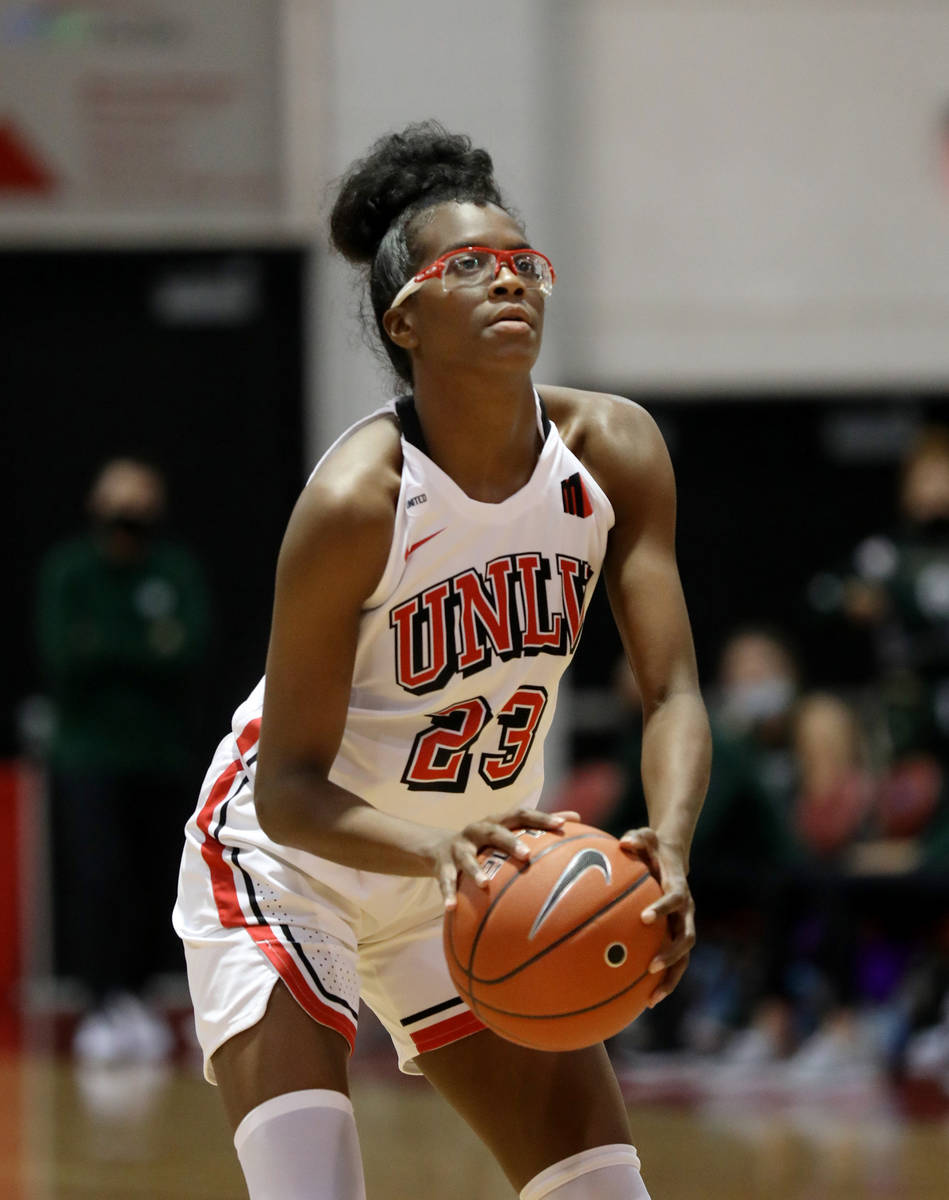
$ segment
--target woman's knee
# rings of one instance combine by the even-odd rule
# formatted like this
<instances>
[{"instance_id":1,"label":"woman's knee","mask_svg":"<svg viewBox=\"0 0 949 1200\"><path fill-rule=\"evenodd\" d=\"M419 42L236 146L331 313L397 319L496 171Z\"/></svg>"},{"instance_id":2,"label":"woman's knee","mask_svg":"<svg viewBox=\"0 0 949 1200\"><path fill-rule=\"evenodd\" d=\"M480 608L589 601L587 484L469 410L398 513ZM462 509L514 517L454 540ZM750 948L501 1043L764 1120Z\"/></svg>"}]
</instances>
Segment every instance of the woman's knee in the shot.
<instances>
[{"instance_id":1,"label":"woman's knee","mask_svg":"<svg viewBox=\"0 0 949 1200\"><path fill-rule=\"evenodd\" d=\"M312 1019L293 998L283 983L278 980L273 989L264 1015L258 1023L229 1039L211 1057L212 1066L231 1125L235 1129L250 1111L266 1101L289 1092L324 1089L349 1095L348 1075L349 1045L342 1035Z\"/></svg>"},{"instance_id":2,"label":"woman's knee","mask_svg":"<svg viewBox=\"0 0 949 1200\"><path fill-rule=\"evenodd\" d=\"M451 1104L492 1151L514 1186L520 1187L540 1171L563 1158L598 1146L632 1142L623 1098L604 1047L559 1053L540 1052L514 1045L486 1031L419 1057L418 1065L433 1086Z\"/></svg>"}]
</instances>

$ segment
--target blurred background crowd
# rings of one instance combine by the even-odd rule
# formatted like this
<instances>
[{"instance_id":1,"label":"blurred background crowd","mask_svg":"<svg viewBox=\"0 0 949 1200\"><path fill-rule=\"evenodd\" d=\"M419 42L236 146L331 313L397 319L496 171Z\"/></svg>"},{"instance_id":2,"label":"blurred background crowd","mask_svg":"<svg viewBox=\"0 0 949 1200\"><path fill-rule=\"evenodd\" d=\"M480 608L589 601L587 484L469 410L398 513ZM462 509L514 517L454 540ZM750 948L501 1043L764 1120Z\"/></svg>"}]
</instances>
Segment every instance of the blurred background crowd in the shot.
<instances>
[{"instance_id":1,"label":"blurred background crowd","mask_svg":"<svg viewBox=\"0 0 949 1200\"><path fill-rule=\"evenodd\" d=\"M910 442L893 473L890 520L877 529L868 528L837 561L797 562L785 585L798 588L797 619L778 624L771 613L724 629L706 677L715 752L710 786L694 843L691 878L698 909L699 942L686 983L669 1003L648 1014L613 1044L617 1053L685 1049L704 1055L733 1078L783 1063L785 1077L804 1086L858 1080L881 1070L949 1079L949 666L949 428L927 424ZM590 821L617 833L649 820L639 773L641 707L634 677L622 656L616 660L611 693L598 699L597 718L576 735L574 768L564 780L556 804L577 804Z\"/></svg>"},{"instance_id":2,"label":"blurred background crowd","mask_svg":"<svg viewBox=\"0 0 949 1200\"><path fill-rule=\"evenodd\" d=\"M617 1058L688 1054L726 1074L774 1068L805 1084L881 1071L949 1084L949 83L949 9L921 0L858 7L845 0L652 4L649 0L525 1L452 11L430 0L405 8L359 0L136 0L127 5L17 0L0 4L0 264L6 301L0 325L9 611L0 714L0 804L4 899L19 953L0 960L2 1001L17 1021L35 1011L69 1011L73 1051L91 1062L161 1059L175 1049L167 1014L184 1000L180 959L168 925L182 825L213 747L263 667L275 557L286 518L312 463L341 429L388 398L390 385L358 337L359 289L325 250L326 185L382 131L432 115L487 147L533 241L558 268L537 379L619 392L648 407L665 433L679 481L679 557L714 731L715 766L691 861L700 939L683 986L610 1046ZM549 797L615 832L643 822L637 694L601 594L594 601L548 753Z\"/></svg>"}]
</instances>

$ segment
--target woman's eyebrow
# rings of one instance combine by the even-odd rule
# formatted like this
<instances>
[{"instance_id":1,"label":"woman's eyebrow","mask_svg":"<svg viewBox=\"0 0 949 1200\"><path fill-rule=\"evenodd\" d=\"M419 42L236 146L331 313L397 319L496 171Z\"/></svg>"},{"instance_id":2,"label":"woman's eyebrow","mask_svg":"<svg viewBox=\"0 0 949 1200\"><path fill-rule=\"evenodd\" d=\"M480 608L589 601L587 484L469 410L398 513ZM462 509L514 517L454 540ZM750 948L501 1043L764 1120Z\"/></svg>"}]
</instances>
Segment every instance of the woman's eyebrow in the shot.
<instances>
[{"instance_id":1,"label":"woman's eyebrow","mask_svg":"<svg viewBox=\"0 0 949 1200\"><path fill-rule=\"evenodd\" d=\"M513 246L505 247L498 246L494 247L488 246L482 243L478 243L467 240L450 246L445 249L439 257L445 254L451 253L454 251L479 246L485 249L501 249L513 251L528 249L532 248L528 242L521 242Z\"/></svg>"}]
</instances>

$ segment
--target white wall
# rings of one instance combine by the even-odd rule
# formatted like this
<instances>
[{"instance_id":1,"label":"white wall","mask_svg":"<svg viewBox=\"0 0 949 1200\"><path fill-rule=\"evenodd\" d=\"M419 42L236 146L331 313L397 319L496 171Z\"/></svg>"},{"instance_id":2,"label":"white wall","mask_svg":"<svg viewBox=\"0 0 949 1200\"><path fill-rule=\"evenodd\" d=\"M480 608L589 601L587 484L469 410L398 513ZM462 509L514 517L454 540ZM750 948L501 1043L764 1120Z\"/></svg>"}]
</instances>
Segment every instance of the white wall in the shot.
<instances>
[{"instance_id":1,"label":"white wall","mask_svg":"<svg viewBox=\"0 0 949 1200\"><path fill-rule=\"evenodd\" d=\"M561 112L572 169L563 172L570 189L558 242L570 246L568 345L565 350L571 376L607 384L686 386L949 380L949 175L941 158L939 119L949 103L949 4L944 0L588 0L559 4L562 37L572 50Z\"/></svg>"},{"instance_id":2,"label":"white wall","mask_svg":"<svg viewBox=\"0 0 949 1200\"><path fill-rule=\"evenodd\" d=\"M367 0L327 0L330 10L330 166L338 173L382 131L428 115L470 133L495 154L499 177L527 218L532 239L555 259L561 280L549 307L547 343L537 376L607 387L688 389L949 383L949 175L940 159L939 116L949 103L949 2L942 0L518 0L468 7L421 0L406 7ZM319 352L320 443L385 394L386 386L350 319L356 303L345 270L333 262L320 280Z\"/></svg>"}]
</instances>

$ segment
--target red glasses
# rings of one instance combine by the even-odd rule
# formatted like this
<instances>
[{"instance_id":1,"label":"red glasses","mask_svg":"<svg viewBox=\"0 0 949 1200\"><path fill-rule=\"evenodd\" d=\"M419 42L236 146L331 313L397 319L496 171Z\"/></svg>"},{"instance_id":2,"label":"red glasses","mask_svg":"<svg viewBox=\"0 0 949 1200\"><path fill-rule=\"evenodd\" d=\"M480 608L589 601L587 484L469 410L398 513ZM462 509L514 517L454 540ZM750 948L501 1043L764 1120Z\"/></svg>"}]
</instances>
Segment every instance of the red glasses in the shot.
<instances>
[{"instance_id":1,"label":"red glasses","mask_svg":"<svg viewBox=\"0 0 949 1200\"><path fill-rule=\"evenodd\" d=\"M550 260L538 251L531 249L504 250L478 246L468 246L442 255L407 282L394 297L390 307L397 307L405 298L431 278L440 278L445 292L465 287L478 286L495 279L504 265L515 275L525 287L539 289L545 297L550 294L557 277Z\"/></svg>"}]
</instances>

